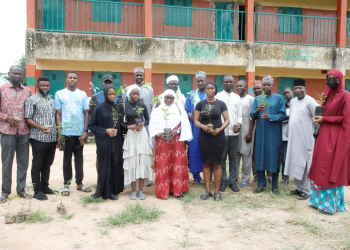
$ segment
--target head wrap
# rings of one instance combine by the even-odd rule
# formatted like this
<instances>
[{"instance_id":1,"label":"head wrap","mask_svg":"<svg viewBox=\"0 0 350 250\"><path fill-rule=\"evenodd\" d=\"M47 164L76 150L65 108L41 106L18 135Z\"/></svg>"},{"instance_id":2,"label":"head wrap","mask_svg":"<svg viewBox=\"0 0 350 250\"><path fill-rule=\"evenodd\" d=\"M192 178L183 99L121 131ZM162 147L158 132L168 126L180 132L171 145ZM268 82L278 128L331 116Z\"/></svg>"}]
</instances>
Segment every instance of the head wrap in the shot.
<instances>
[{"instance_id":1,"label":"head wrap","mask_svg":"<svg viewBox=\"0 0 350 250\"><path fill-rule=\"evenodd\" d=\"M205 88L209 85L213 85L215 88L215 96L217 93L217 87L215 83L211 81L210 81L205 84Z\"/></svg>"},{"instance_id":2,"label":"head wrap","mask_svg":"<svg viewBox=\"0 0 350 250\"><path fill-rule=\"evenodd\" d=\"M203 71L198 71L200 72L196 73L196 79L199 77L204 77L202 78L206 79L206 73Z\"/></svg>"},{"instance_id":3,"label":"head wrap","mask_svg":"<svg viewBox=\"0 0 350 250\"><path fill-rule=\"evenodd\" d=\"M168 77L166 81L166 82L168 85L170 81L175 81L179 82L179 78L175 75L172 75Z\"/></svg>"},{"instance_id":4,"label":"head wrap","mask_svg":"<svg viewBox=\"0 0 350 250\"><path fill-rule=\"evenodd\" d=\"M134 85L129 86L127 92L127 94L126 94L130 101L130 95L133 89L138 89L140 91L139 85L138 87L135 83Z\"/></svg>"},{"instance_id":5,"label":"head wrap","mask_svg":"<svg viewBox=\"0 0 350 250\"><path fill-rule=\"evenodd\" d=\"M297 86L301 86L306 87L306 84L304 79L295 79L293 85L293 87Z\"/></svg>"},{"instance_id":6,"label":"head wrap","mask_svg":"<svg viewBox=\"0 0 350 250\"><path fill-rule=\"evenodd\" d=\"M332 89L328 86L327 85L324 94L326 96L325 100L324 105L325 110L326 110L331 102L331 101L336 94L336 93L340 92L343 88L342 82L343 76L342 72L340 70L334 69L330 71L329 71L327 75L327 77L332 74L336 76L339 79L339 83L337 88L336 89Z\"/></svg>"},{"instance_id":7,"label":"head wrap","mask_svg":"<svg viewBox=\"0 0 350 250\"><path fill-rule=\"evenodd\" d=\"M274 82L274 78L273 78L269 75L268 75L264 77L262 81L262 83L266 82L271 83L273 84Z\"/></svg>"},{"instance_id":8,"label":"head wrap","mask_svg":"<svg viewBox=\"0 0 350 250\"><path fill-rule=\"evenodd\" d=\"M136 67L134 70L134 74L139 73L144 73L144 68L140 67Z\"/></svg>"},{"instance_id":9,"label":"head wrap","mask_svg":"<svg viewBox=\"0 0 350 250\"><path fill-rule=\"evenodd\" d=\"M187 114L187 113L184 109L179 107L176 103L177 101L177 97L176 93L172 90L168 89L161 95L164 97L167 95L172 95L175 99L172 105L168 106L162 101L161 105L153 110L151 114L149 126L150 144L155 150L155 136L160 133L163 133L166 127L173 129L181 123L181 132L180 136L179 141L189 141L193 139L192 131ZM167 119L165 122L164 115L164 111L162 110L166 110L170 114Z\"/></svg>"},{"instance_id":10,"label":"head wrap","mask_svg":"<svg viewBox=\"0 0 350 250\"><path fill-rule=\"evenodd\" d=\"M104 102L107 106L112 107L114 104L114 99L112 102L108 100L108 90L112 88L115 90L115 87L113 85L109 84L108 84L106 85L105 85L103 89L103 93L105 98L105 102Z\"/></svg>"},{"instance_id":11,"label":"head wrap","mask_svg":"<svg viewBox=\"0 0 350 250\"><path fill-rule=\"evenodd\" d=\"M113 84L114 82L114 80L112 76L110 75L104 75L102 81L103 82L107 81L105 80L110 80Z\"/></svg>"},{"instance_id":12,"label":"head wrap","mask_svg":"<svg viewBox=\"0 0 350 250\"><path fill-rule=\"evenodd\" d=\"M37 83L37 84L41 81L46 81L50 82L49 78L45 76L40 76L39 78L38 76Z\"/></svg>"},{"instance_id":13,"label":"head wrap","mask_svg":"<svg viewBox=\"0 0 350 250\"><path fill-rule=\"evenodd\" d=\"M262 86L262 82L259 80L255 80L253 84L253 87L258 86Z\"/></svg>"}]
</instances>

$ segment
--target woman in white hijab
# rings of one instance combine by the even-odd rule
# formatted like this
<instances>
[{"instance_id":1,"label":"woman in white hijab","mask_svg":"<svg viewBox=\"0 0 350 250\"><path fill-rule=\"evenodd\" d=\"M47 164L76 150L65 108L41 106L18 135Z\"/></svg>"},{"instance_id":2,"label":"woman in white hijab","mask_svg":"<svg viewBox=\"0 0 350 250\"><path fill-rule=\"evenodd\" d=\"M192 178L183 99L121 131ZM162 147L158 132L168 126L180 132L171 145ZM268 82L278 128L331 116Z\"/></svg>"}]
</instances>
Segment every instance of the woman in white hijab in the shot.
<instances>
[{"instance_id":1,"label":"woman in white hijab","mask_svg":"<svg viewBox=\"0 0 350 250\"><path fill-rule=\"evenodd\" d=\"M186 111L175 104L177 96L173 90L168 89L164 93L164 102L157 108L152 111L149 126L150 138L150 142L155 151L156 192L156 197L160 199L168 199L170 193L173 193L176 198L181 199L183 198L183 193L189 191L189 183L188 164L186 154L185 143L183 142L192 140L192 132ZM165 129L170 130L170 132L164 132Z\"/></svg>"},{"instance_id":2,"label":"woman in white hijab","mask_svg":"<svg viewBox=\"0 0 350 250\"><path fill-rule=\"evenodd\" d=\"M140 89L136 84L129 87L127 92L128 100L121 109L123 113L121 127L127 131L123 147L124 150L123 155L124 162L123 166L124 170L124 189L132 189L130 196L130 200L135 200L138 198L142 200L147 198L143 191L143 187L154 182L154 173L152 169L153 162L152 151L149 143L148 134L145 128L149 123L149 117L147 108L145 104L138 102L140 94ZM141 121L140 121L136 118L141 118Z\"/></svg>"}]
</instances>

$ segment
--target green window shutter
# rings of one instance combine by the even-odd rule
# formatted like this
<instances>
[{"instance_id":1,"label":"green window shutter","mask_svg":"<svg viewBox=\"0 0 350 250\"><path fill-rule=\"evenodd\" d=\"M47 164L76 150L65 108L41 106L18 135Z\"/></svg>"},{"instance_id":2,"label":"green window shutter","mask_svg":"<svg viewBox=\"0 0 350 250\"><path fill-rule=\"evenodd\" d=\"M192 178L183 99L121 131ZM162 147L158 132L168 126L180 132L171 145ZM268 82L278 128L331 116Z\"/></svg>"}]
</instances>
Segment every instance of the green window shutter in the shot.
<instances>
[{"instance_id":1,"label":"green window shutter","mask_svg":"<svg viewBox=\"0 0 350 250\"><path fill-rule=\"evenodd\" d=\"M218 91L218 93L224 90L223 81L223 79L224 75L215 75L215 83L217 87Z\"/></svg>"},{"instance_id":2,"label":"green window shutter","mask_svg":"<svg viewBox=\"0 0 350 250\"><path fill-rule=\"evenodd\" d=\"M182 94L186 97L187 97L187 95L186 93L190 92L192 89L192 75L190 74L171 74L167 73L166 75L165 73L165 89L168 89L166 82L166 80L169 76L174 75L176 75L179 79L179 86Z\"/></svg>"},{"instance_id":3,"label":"green window shutter","mask_svg":"<svg viewBox=\"0 0 350 250\"><path fill-rule=\"evenodd\" d=\"M349 37L350 37L350 11L347 11L347 23L346 36Z\"/></svg>"},{"instance_id":4,"label":"green window shutter","mask_svg":"<svg viewBox=\"0 0 350 250\"><path fill-rule=\"evenodd\" d=\"M345 89L350 92L350 80L348 79L346 79L345 82Z\"/></svg>"},{"instance_id":5,"label":"green window shutter","mask_svg":"<svg viewBox=\"0 0 350 250\"><path fill-rule=\"evenodd\" d=\"M65 76L65 71L61 70L43 70L43 76L45 76L49 78L50 80L50 95L54 98L57 91L61 90L65 88L66 77Z\"/></svg>"},{"instance_id":6,"label":"green window shutter","mask_svg":"<svg viewBox=\"0 0 350 250\"><path fill-rule=\"evenodd\" d=\"M53 1L42 1L42 30L59 31L64 31L65 29L65 1L63 0L57 0Z\"/></svg>"},{"instance_id":7,"label":"green window shutter","mask_svg":"<svg viewBox=\"0 0 350 250\"><path fill-rule=\"evenodd\" d=\"M165 5L169 5L165 6L165 25L180 26L192 26L192 9L184 8L185 7L192 7L192 0L165 0Z\"/></svg>"},{"instance_id":8,"label":"green window shutter","mask_svg":"<svg viewBox=\"0 0 350 250\"><path fill-rule=\"evenodd\" d=\"M102 2L92 2L92 21L96 21L115 22L121 22L122 20L122 5L121 0L105 0Z\"/></svg>"},{"instance_id":9,"label":"green window shutter","mask_svg":"<svg viewBox=\"0 0 350 250\"><path fill-rule=\"evenodd\" d=\"M279 23L278 28L280 33L293 33L298 34L302 33L303 27L303 25L302 8L301 8L280 7L278 9L280 15L278 19ZM300 15L300 17L294 16L286 16L289 15Z\"/></svg>"},{"instance_id":10,"label":"green window shutter","mask_svg":"<svg viewBox=\"0 0 350 250\"><path fill-rule=\"evenodd\" d=\"M114 81L114 86L116 89L117 90L119 89L122 83L122 76L120 72L105 72L93 71L92 74L92 82L94 85L94 86L99 88L100 89L96 91L98 92L103 90L102 83L102 79L104 75L110 75L113 77Z\"/></svg>"},{"instance_id":11,"label":"green window shutter","mask_svg":"<svg viewBox=\"0 0 350 250\"><path fill-rule=\"evenodd\" d=\"M295 79L298 79L296 78L291 78L283 77L279 77L278 80L278 94L282 95L284 97L283 93L283 89L286 87L291 87L289 88L293 89L293 84ZM285 97L284 100L286 101Z\"/></svg>"},{"instance_id":12,"label":"green window shutter","mask_svg":"<svg viewBox=\"0 0 350 250\"><path fill-rule=\"evenodd\" d=\"M235 14L234 12L226 12L229 11L234 11L234 4L231 2L217 2L215 3L216 13L216 28L215 32L216 36L216 39L229 41L234 39Z\"/></svg>"}]
</instances>

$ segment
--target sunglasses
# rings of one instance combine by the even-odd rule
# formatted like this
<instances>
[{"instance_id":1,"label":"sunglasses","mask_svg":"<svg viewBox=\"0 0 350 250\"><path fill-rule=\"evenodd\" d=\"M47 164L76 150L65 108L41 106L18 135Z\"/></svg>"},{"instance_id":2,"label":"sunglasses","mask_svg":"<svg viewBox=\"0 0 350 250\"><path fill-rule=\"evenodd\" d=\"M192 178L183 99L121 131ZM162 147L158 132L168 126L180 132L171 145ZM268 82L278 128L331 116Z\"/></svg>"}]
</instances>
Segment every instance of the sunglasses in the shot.
<instances>
[{"instance_id":1,"label":"sunglasses","mask_svg":"<svg viewBox=\"0 0 350 250\"><path fill-rule=\"evenodd\" d=\"M332 81L338 81L340 79L336 78L331 78L327 77L327 80Z\"/></svg>"},{"instance_id":2,"label":"sunglasses","mask_svg":"<svg viewBox=\"0 0 350 250\"><path fill-rule=\"evenodd\" d=\"M164 99L166 100L170 100L174 101L175 99L176 98L172 97L165 96Z\"/></svg>"}]
</instances>

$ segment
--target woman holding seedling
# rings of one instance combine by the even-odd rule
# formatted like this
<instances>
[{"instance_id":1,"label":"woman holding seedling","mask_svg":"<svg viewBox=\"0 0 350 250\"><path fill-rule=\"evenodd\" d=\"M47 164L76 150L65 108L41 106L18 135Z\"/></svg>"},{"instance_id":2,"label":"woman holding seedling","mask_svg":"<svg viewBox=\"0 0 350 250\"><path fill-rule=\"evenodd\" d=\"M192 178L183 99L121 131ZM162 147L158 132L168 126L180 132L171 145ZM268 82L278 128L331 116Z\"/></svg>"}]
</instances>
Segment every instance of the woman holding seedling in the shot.
<instances>
[{"instance_id":1,"label":"woman holding seedling","mask_svg":"<svg viewBox=\"0 0 350 250\"><path fill-rule=\"evenodd\" d=\"M151 116L149 129L150 135L150 142L155 151L156 192L156 197L160 199L168 199L170 193L173 193L177 199L183 199L183 193L189 191L189 183L188 164L186 154L186 150L184 141L188 141L192 140L192 133L191 128L186 111L175 104L177 96L173 90L168 89L164 93L164 102L152 111Z\"/></svg>"},{"instance_id":2,"label":"woman holding seedling","mask_svg":"<svg viewBox=\"0 0 350 250\"><path fill-rule=\"evenodd\" d=\"M120 120L117 106L114 102L116 91L112 84L104 86L103 92L105 97L105 102L97 106L94 110L89 121L88 126L89 130L96 135L95 136L97 150L98 172L98 176L96 192L91 197L97 198L101 197L105 199L118 200L118 194L123 191L124 183L122 152L122 136L120 128Z\"/></svg>"},{"instance_id":3,"label":"woman holding seedling","mask_svg":"<svg viewBox=\"0 0 350 250\"><path fill-rule=\"evenodd\" d=\"M138 102L140 95L140 89L137 85L133 85L128 88L127 94L128 100L120 109L123 114L121 127L127 131L123 148L124 150L123 154L124 164L124 187L127 189L132 189L130 196L130 200L136 200L138 197L141 201L147 198L143 191L143 187L154 182L154 173L152 169L153 162L152 151L148 139L148 134L145 128L149 123L149 117L147 108L145 104Z\"/></svg>"},{"instance_id":4,"label":"woman holding seedling","mask_svg":"<svg viewBox=\"0 0 350 250\"><path fill-rule=\"evenodd\" d=\"M203 167L203 175L207 191L199 197L203 200L207 200L208 198L213 196L211 192L211 166L214 170L215 189L214 198L215 201L221 201L221 196L219 192L219 188L221 183L222 173L221 163L225 145L225 135L224 130L229 124L229 117L226 104L222 101L216 99L217 88L214 82L208 82L205 86L205 90L207 98L197 104L195 110L194 125L200 129L198 141L202 157ZM225 119L222 124L221 115Z\"/></svg>"}]
</instances>

